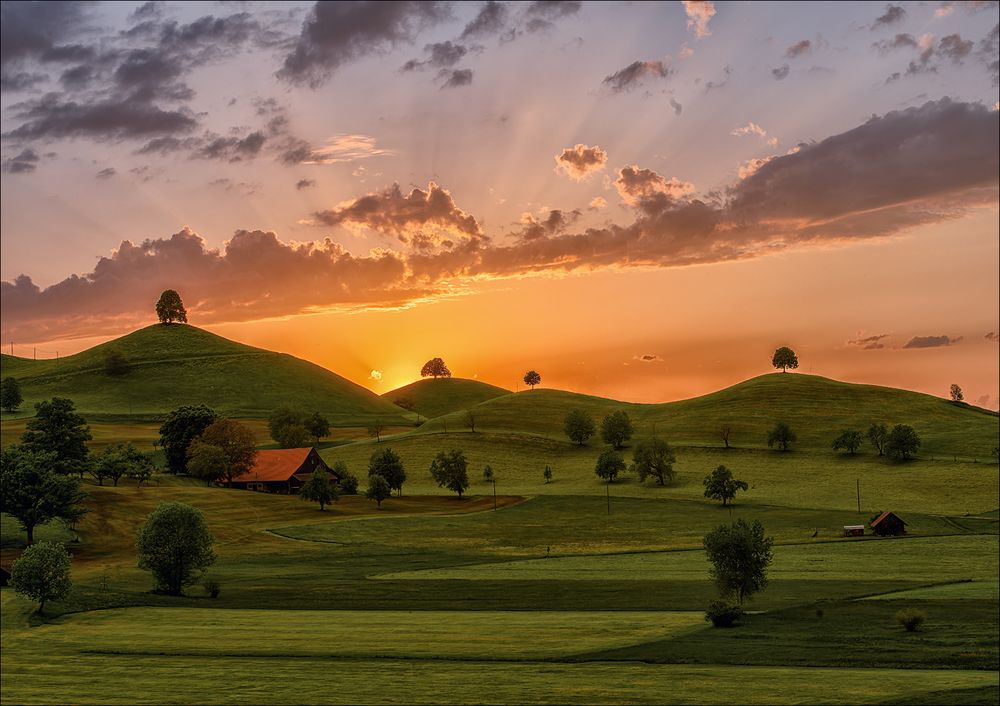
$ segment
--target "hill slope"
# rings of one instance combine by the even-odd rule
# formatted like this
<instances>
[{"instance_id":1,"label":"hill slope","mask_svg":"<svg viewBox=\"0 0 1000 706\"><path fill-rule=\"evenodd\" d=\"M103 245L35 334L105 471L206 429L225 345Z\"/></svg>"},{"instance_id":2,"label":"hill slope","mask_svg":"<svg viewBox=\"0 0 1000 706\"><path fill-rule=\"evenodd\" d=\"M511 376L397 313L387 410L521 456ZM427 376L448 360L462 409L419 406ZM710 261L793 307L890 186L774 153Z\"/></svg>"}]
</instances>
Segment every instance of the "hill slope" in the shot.
<instances>
[{"instance_id":1,"label":"hill slope","mask_svg":"<svg viewBox=\"0 0 1000 706\"><path fill-rule=\"evenodd\" d=\"M414 410L423 416L430 418L467 409L488 400L511 394L509 390L475 380L456 378L432 378L418 381L384 394L382 398L388 401L394 401L401 398L407 398L412 401Z\"/></svg>"},{"instance_id":2,"label":"hill slope","mask_svg":"<svg viewBox=\"0 0 1000 706\"><path fill-rule=\"evenodd\" d=\"M243 417L264 417L277 406L286 405L308 411L321 411L335 424L363 424L377 416L387 423L404 423L407 413L376 394L321 367L292 356L243 345L190 325L167 326L156 324L65 358L37 361L2 355L2 376L12 376L19 380L25 400L20 414L31 414L34 402L56 396L70 397L87 418L99 419L129 414L149 417L161 415L183 404L205 404L225 415ZM112 350L120 352L129 362L130 372L118 378L105 373L105 355Z\"/></svg>"}]
</instances>

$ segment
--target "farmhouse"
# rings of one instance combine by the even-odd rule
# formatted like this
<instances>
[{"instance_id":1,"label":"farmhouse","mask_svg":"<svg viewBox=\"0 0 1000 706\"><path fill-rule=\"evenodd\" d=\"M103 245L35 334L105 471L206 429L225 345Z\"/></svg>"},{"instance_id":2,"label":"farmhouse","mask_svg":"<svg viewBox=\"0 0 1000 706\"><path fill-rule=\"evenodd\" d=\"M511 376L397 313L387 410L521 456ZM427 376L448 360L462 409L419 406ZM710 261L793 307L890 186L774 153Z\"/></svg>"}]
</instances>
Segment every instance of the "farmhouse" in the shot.
<instances>
[{"instance_id":1,"label":"farmhouse","mask_svg":"<svg viewBox=\"0 0 1000 706\"><path fill-rule=\"evenodd\" d=\"M251 490L287 494L296 493L312 476L316 470L323 470L335 481L339 480L318 454L314 448L298 448L294 449L259 450L254 467L248 472L233 479L231 487Z\"/></svg>"},{"instance_id":2,"label":"farmhouse","mask_svg":"<svg viewBox=\"0 0 1000 706\"><path fill-rule=\"evenodd\" d=\"M869 525L875 534L881 536L893 536L905 534L905 527L907 523L890 511L886 511L870 522Z\"/></svg>"}]
</instances>

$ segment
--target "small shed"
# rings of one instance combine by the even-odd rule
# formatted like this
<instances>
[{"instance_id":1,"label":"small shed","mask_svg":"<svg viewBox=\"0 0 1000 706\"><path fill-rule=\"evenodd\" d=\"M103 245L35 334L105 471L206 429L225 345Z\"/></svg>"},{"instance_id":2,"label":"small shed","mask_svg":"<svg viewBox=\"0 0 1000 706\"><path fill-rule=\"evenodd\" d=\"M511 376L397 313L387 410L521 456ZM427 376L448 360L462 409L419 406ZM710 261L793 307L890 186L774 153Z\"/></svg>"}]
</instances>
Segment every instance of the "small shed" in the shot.
<instances>
[{"instance_id":1,"label":"small shed","mask_svg":"<svg viewBox=\"0 0 1000 706\"><path fill-rule=\"evenodd\" d=\"M907 523L890 511L887 511L882 513L868 524L874 533L879 536L897 536L906 533L905 527Z\"/></svg>"},{"instance_id":2,"label":"small shed","mask_svg":"<svg viewBox=\"0 0 1000 706\"><path fill-rule=\"evenodd\" d=\"M248 472L234 478L231 485L235 488L283 494L294 494L311 478L315 471L321 470L327 473L333 482L340 480L321 458L314 448L297 448L293 449L259 450L254 467Z\"/></svg>"},{"instance_id":3,"label":"small shed","mask_svg":"<svg viewBox=\"0 0 1000 706\"><path fill-rule=\"evenodd\" d=\"M864 532L865 528L864 525L846 525L843 527L845 536L864 536Z\"/></svg>"}]
</instances>

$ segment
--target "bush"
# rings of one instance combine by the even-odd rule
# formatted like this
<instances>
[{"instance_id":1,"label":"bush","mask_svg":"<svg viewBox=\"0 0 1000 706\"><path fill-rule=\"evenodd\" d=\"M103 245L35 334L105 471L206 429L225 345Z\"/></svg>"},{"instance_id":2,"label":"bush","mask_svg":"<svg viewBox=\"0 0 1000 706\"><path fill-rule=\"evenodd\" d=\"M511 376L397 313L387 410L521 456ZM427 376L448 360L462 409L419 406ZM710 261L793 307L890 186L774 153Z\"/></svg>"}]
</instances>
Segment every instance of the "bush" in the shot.
<instances>
[{"instance_id":1,"label":"bush","mask_svg":"<svg viewBox=\"0 0 1000 706\"><path fill-rule=\"evenodd\" d=\"M349 472L345 472L340 478L338 485L340 494L345 495L357 495L358 493L359 482L357 477Z\"/></svg>"},{"instance_id":2,"label":"bush","mask_svg":"<svg viewBox=\"0 0 1000 706\"><path fill-rule=\"evenodd\" d=\"M218 598L221 590L221 586L219 582L214 580L205 580L203 583L203 587L205 591L210 597L214 599Z\"/></svg>"},{"instance_id":3,"label":"bush","mask_svg":"<svg viewBox=\"0 0 1000 706\"><path fill-rule=\"evenodd\" d=\"M896 621L908 632L915 632L926 621L927 617L925 612L917 609L907 608L896 613Z\"/></svg>"},{"instance_id":4,"label":"bush","mask_svg":"<svg viewBox=\"0 0 1000 706\"><path fill-rule=\"evenodd\" d=\"M738 624L744 615L744 613L741 607L722 600L714 600L709 605L705 613L705 620L711 622L714 627L733 627Z\"/></svg>"}]
</instances>

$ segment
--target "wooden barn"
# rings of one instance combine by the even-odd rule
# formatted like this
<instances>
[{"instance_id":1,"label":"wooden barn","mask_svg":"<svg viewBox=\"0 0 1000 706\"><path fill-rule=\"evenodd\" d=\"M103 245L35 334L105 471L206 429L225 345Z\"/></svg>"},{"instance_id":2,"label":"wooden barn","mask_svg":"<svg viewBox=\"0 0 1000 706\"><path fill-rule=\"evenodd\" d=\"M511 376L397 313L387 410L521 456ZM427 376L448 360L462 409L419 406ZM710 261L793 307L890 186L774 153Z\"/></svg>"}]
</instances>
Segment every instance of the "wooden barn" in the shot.
<instances>
[{"instance_id":1,"label":"wooden barn","mask_svg":"<svg viewBox=\"0 0 1000 706\"><path fill-rule=\"evenodd\" d=\"M906 533L905 527L907 523L890 511L886 511L870 522L869 525L874 533L879 536L897 536Z\"/></svg>"},{"instance_id":2,"label":"wooden barn","mask_svg":"<svg viewBox=\"0 0 1000 706\"><path fill-rule=\"evenodd\" d=\"M259 450L254 467L247 473L233 479L231 487L243 489L284 494L294 494L310 479L316 470L325 471L334 482L340 480L324 462L314 448L294 448L296 449Z\"/></svg>"}]
</instances>

